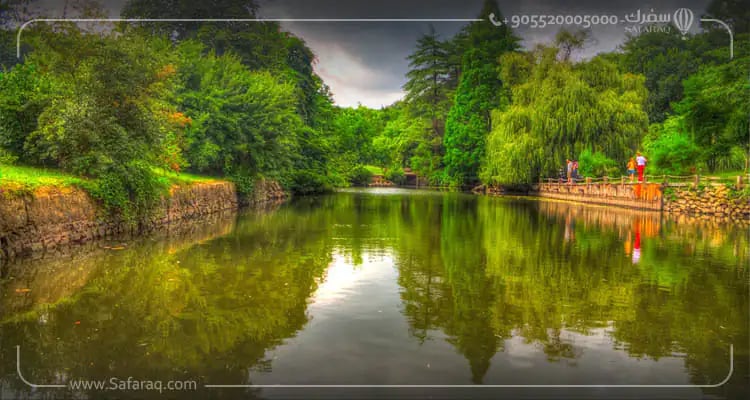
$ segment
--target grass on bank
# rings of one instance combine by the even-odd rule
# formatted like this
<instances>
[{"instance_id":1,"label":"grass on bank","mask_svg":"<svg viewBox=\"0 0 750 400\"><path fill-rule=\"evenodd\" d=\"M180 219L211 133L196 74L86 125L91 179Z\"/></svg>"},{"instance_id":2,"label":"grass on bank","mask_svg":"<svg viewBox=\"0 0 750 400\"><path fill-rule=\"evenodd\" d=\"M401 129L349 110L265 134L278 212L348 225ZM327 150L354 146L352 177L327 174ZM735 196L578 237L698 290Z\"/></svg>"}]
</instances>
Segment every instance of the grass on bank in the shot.
<instances>
[{"instance_id":1,"label":"grass on bank","mask_svg":"<svg viewBox=\"0 0 750 400\"><path fill-rule=\"evenodd\" d=\"M64 187L73 186L87 180L59 170L43 168L12 165L0 165L0 188L8 190L33 190L42 187Z\"/></svg>"},{"instance_id":2,"label":"grass on bank","mask_svg":"<svg viewBox=\"0 0 750 400\"><path fill-rule=\"evenodd\" d=\"M90 180L84 177L80 177L57 169L25 166L0 164L0 189L4 189L10 191L32 191L42 187L68 187L77 186ZM197 183L214 182L220 180L219 178L183 173L179 173L162 169L156 168L153 171L159 176L167 178L170 183L178 185L188 185Z\"/></svg>"},{"instance_id":3,"label":"grass on bank","mask_svg":"<svg viewBox=\"0 0 750 400\"><path fill-rule=\"evenodd\" d=\"M371 165L365 165L364 168L369 171L372 175L384 175L384 170L383 168Z\"/></svg>"},{"instance_id":4,"label":"grass on bank","mask_svg":"<svg viewBox=\"0 0 750 400\"><path fill-rule=\"evenodd\" d=\"M706 174L706 175L714 177L723 178L721 179L731 178L735 178L738 176L747 176L750 172L741 170L734 170L736 171L732 171L718 172Z\"/></svg>"}]
</instances>

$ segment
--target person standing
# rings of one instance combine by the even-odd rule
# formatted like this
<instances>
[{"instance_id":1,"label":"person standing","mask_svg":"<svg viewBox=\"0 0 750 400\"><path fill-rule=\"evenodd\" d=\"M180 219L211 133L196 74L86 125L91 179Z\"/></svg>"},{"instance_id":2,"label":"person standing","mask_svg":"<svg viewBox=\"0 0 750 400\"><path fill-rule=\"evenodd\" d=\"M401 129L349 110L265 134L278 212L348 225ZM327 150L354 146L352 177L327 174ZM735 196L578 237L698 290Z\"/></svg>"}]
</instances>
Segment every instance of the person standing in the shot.
<instances>
[{"instance_id":1,"label":"person standing","mask_svg":"<svg viewBox=\"0 0 750 400\"><path fill-rule=\"evenodd\" d=\"M569 184L573 182L571 180L572 176L572 170L573 164L571 160L570 159L566 159L567 179L567 183Z\"/></svg>"},{"instance_id":2,"label":"person standing","mask_svg":"<svg viewBox=\"0 0 750 400\"><path fill-rule=\"evenodd\" d=\"M627 175L628 173L630 183L634 182L636 170L636 164L635 160L632 156L628 161L627 166Z\"/></svg>"},{"instance_id":3,"label":"person standing","mask_svg":"<svg viewBox=\"0 0 750 400\"><path fill-rule=\"evenodd\" d=\"M636 165L638 176L638 181L643 183L644 179L644 173L647 160L640 152L636 152Z\"/></svg>"}]
</instances>

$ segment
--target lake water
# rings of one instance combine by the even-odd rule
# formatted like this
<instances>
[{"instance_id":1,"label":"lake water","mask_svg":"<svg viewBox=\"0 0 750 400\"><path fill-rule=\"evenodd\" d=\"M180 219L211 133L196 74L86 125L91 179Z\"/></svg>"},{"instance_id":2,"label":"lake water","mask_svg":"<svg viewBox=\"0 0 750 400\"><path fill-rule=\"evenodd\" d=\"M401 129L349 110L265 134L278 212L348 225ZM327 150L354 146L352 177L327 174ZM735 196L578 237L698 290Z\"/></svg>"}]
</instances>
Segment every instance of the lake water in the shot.
<instances>
[{"instance_id":1,"label":"lake water","mask_svg":"<svg viewBox=\"0 0 750 400\"><path fill-rule=\"evenodd\" d=\"M654 213L544 201L398 189L347 190L328 196L297 199L274 210L217 216L152 237L130 241L91 244L42 259L20 261L4 268L0 302L0 377L1 398L171 398L450 397L690 397L741 398L749 394L749 231L740 227L678 224ZM127 380L196 382L196 391L172 391L73 389L69 382L84 380ZM20 346L20 370L30 384L67 385L59 388L31 388L18 377L16 346ZM492 385L569 385L600 385L577 388L497 387ZM365 385L361 387L260 387L274 385ZM606 385L667 385L671 387L610 387ZM434 388L428 385L483 385ZM401 388L369 385L418 385Z\"/></svg>"}]
</instances>

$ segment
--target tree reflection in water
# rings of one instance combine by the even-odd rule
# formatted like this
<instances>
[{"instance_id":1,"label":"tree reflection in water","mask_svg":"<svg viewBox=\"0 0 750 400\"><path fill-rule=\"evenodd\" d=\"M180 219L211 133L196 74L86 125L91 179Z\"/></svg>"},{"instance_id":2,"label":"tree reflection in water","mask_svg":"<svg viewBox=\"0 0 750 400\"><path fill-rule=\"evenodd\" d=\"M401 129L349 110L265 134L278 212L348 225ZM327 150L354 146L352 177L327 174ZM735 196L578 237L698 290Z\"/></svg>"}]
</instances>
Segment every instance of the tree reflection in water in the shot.
<instances>
[{"instance_id":1,"label":"tree reflection in water","mask_svg":"<svg viewBox=\"0 0 750 400\"><path fill-rule=\"evenodd\" d=\"M299 199L275 212L242 217L213 239L187 240L183 247L157 240L87 258L80 267L89 272L80 288L52 302L36 302L19 310L7 306L15 293L5 294L2 322L2 377L7 386L24 393L15 377L13 344L22 344L27 380L52 383L64 377L159 376L161 380L199 378L208 383L248 383L248 371L273 368L265 354L304 328L309 319L307 305L336 253L358 265L366 253L390 254L397 269L403 313L412 339L421 344L442 336L467 360L472 383L483 383L494 359L513 339L536 345L550 362L574 364L587 350L575 336L608 336L613 348L636 358L658 359L682 353L693 384L715 384L726 377L729 344L735 344L735 373L727 386L705 392L736 396L748 387L748 238L740 228L678 225L658 214L553 202L476 197L452 193L378 191L341 193L327 197ZM71 268L64 260L56 260L59 268Z\"/></svg>"}]
</instances>

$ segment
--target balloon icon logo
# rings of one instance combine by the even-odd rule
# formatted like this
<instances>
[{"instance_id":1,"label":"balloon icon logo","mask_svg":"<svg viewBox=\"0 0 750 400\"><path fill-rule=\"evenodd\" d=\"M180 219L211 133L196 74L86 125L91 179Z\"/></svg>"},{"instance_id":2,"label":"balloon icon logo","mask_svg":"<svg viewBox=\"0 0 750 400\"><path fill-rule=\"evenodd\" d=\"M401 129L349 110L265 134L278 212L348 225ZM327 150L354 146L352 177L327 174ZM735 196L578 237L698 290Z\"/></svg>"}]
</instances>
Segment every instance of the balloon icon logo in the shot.
<instances>
[{"instance_id":1,"label":"balloon icon logo","mask_svg":"<svg viewBox=\"0 0 750 400\"><path fill-rule=\"evenodd\" d=\"M694 16L692 10L685 8L681 8L674 12L674 22L676 26L682 34L684 39L686 34L689 30L693 22Z\"/></svg>"}]
</instances>

